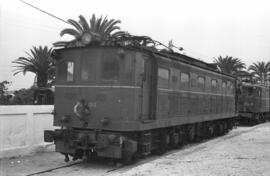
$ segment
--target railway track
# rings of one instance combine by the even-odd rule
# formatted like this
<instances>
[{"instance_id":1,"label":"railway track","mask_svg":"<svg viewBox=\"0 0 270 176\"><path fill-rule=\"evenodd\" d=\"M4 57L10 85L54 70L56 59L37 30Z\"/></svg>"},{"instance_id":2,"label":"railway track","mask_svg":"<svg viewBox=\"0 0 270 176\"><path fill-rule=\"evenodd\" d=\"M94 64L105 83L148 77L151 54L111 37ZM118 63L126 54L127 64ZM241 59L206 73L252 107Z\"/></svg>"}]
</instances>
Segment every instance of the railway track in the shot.
<instances>
[{"instance_id":1,"label":"railway track","mask_svg":"<svg viewBox=\"0 0 270 176\"><path fill-rule=\"evenodd\" d=\"M70 167L77 165L81 165L83 168L83 164L88 163L84 161L79 161L77 162L61 166L48 169L41 171L35 172L30 174L24 175L27 176L36 176L44 174L53 172L53 171L62 169ZM113 164L116 166L112 168L105 171L103 172L106 173L112 172L125 167L125 165ZM104 165L104 162L103 163Z\"/></svg>"},{"instance_id":2,"label":"railway track","mask_svg":"<svg viewBox=\"0 0 270 176\"><path fill-rule=\"evenodd\" d=\"M73 163L62 166L57 167L49 169L48 169L41 171L29 174L25 175L28 176L32 176L46 173L51 172L55 170L56 170L69 167L71 166L78 165L84 162L82 161L74 163Z\"/></svg>"},{"instance_id":3,"label":"railway track","mask_svg":"<svg viewBox=\"0 0 270 176\"><path fill-rule=\"evenodd\" d=\"M218 143L222 141L227 140L259 128L262 125L259 125L252 127L232 133L226 134L226 135L215 138L204 140L200 142L186 145L181 149L171 150L162 155L162 157L172 154L179 151L183 150L183 155L185 155L199 151L204 149L207 142L211 141L214 143ZM147 157L139 159L134 163L130 165L120 165L116 163L114 163L115 167L107 169L104 169L104 174L112 172L119 170L127 170L146 163L154 160L160 158L160 156L156 155L151 155ZM57 167L29 174L25 175L28 176L32 176L39 175L52 172L53 171L78 165L85 163L84 161L80 161L73 163L62 166ZM99 164L104 165L105 162L106 163L105 159L101 161L95 161L94 160L95 164ZM193 148L190 150L184 151L189 148ZM109 162L108 159L107 164Z\"/></svg>"}]
</instances>

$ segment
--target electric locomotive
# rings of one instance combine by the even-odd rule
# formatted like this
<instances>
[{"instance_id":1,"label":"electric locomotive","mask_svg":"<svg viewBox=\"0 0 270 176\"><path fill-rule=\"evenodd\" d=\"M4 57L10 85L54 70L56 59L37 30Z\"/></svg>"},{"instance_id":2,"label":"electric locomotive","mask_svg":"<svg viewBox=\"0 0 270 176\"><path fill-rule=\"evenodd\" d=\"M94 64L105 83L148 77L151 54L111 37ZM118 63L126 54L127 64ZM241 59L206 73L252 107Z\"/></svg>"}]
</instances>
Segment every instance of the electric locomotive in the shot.
<instances>
[{"instance_id":1,"label":"electric locomotive","mask_svg":"<svg viewBox=\"0 0 270 176\"><path fill-rule=\"evenodd\" d=\"M145 155L155 152L162 153L172 147L178 147L188 141L192 141L223 134L232 129L237 112L235 107L235 87L236 81L235 77L217 71L215 66L190 57L185 55L167 50L161 50L143 45L137 45L139 39L145 42L145 37L135 37L136 45L131 45L132 38L118 46L114 44L101 46L90 45L83 47L63 48L55 51L56 69L55 98L54 126L61 127L53 131L45 131L44 137L46 142L54 141L57 151L65 155L67 162L70 155L75 159L96 156L130 161L134 157Z\"/></svg>"},{"instance_id":2,"label":"electric locomotive","mask_svg":"<svg viewBox=\"0 0 270 176\"><path fill-rule=\"evenodd\" d=\"M270 119L270 88L263 85L256 84L252 82L252 78L250 74L240 75L241 81L239 85L239 90L237 95L238 97L238 103L239 119L239 123L245 125L252 125L260 123Z\"/></svg>"}]
</instances>

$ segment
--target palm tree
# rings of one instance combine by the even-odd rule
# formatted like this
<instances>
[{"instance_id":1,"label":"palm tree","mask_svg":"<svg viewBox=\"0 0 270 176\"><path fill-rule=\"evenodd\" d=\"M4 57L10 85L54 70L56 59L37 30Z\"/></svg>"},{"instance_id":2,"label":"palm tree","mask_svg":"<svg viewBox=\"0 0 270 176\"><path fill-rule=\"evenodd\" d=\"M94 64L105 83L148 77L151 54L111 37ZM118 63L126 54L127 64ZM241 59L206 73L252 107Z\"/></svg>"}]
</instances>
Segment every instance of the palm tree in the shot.
<instances>
[{"instance_id":1,"label":"palm tree","mask_svg":"<svg viewBox=\"0 0 270 176\"><path fill-rule=\"evenodd\" d=\"M35 74L36 76L36 82L38 87L47 87L54 80L55 72L55 67L54 62L51 56L52 52L52 48L48 48L47 46L43 47L39 46L40 47L33 47L33 49L30 49L30 53L26 52L27 56L29 57L20 57L11 63L19 64L15 66L16 68L14 71L14 75L23 72L21 73L26 74L26 72L31 72Z\"/></svg>"},{"instance_id":2,"label":"palm tree","mask_svg":"<svg viewBox=\"0 0 270 176\"><path fill-rule=\"evenodd\" d=\"M237 76L240 71L244 69L245 69L246 66L245 65L240 59L231 57L232 56L228 56L224 57L220 56L216 59L216 57L214 61L216 63L220 71L231 74Z\"/></svg>"},{"instance_id":3,"label":"palm tree","mask_svg":"<svg viewBox=\"0 0 270 176\"><path fill-rule=\"evenodd\" d=\"M68 23L69 23L75 28L68 28L61 31L60 34L61 37L66 34L68 34L74 37L74 39L70 41L61 41L54 43L54 46L59 47L65 47L82 46L86 45L83 40L83 36L89 35L88 36L92 43L100 43L109 39L123 35L126 32L121 31L119 26L116 25L122 22L121 21L112 19L111 20L107 19L107 15L104 19L102 16L100 18L96 18L95 14L93 14L92 17L88 23L84 16L80 15L79 17L79 21L78 22L74 20L70 19L68 19Z\"/></svg>"},{"instance_id":4,"label":"palm tree","mask_svg":"<svg viewBox=\"0 0 270 176\"><path fill-rule=\"evenodd\" d=\"M270 73L270 62L266 63L263 61L258 61L257 63L253 63L253 64L249 66L248 70L252 72L251 73L255 79L257 79L260 83L265 84L267 81L267 79Z\"/></svg>"}]
</instances>

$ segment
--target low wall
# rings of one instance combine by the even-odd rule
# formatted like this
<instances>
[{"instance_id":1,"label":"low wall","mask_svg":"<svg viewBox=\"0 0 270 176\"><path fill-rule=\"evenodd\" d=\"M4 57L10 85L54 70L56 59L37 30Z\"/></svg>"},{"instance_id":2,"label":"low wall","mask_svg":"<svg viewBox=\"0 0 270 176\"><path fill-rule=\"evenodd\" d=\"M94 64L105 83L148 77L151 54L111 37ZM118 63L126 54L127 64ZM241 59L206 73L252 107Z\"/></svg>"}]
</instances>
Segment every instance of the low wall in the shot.
<instances>
[{"instance_id":1,"label":"low wall","mask_svg":"<svg viewBox=\"0 0 270 176\"><path fill-rule=\"evenodd\" d=\"M0 106L0 158L31 154L32 153L53 148L53 143L45 143L43 137L43 130L50 130L54 129L53 124L53 116L51 113L53 110L53 105L17 105L15 106Z\"/></svg>"}]
</instances>

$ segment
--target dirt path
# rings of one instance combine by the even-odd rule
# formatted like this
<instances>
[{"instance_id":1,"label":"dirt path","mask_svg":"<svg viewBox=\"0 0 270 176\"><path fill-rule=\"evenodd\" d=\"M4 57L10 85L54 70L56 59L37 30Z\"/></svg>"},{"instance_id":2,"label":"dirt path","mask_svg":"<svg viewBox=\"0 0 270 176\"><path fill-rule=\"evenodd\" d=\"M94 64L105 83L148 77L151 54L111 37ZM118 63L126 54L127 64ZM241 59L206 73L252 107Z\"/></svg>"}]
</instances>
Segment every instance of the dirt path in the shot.
<instances>
[{"instance_id":1,"label":"dirt path","mask_svg":"<svg viewBox=\"0 0 270 176\"><path fill-rule=\"evenodd\" d=\"M238 127L225 136L220 137L199 143L186 146L179 150L171 151L162 156L151 156L141 160L135 164L121 168L111 172L107 172L115 168L102 161L98 161L90 163L81 163L68 167L57 169L46 173L38 174L38 176L55 176L62 175L69 176L104 175L108 176L123 175L132 176L165 175L212 176L235 175L239 176L254 175L270 175L270 122L252 127ZM22 176L41 171L67 165L63 160L64 158L62 155L54 152L49 152L47 153L39 153L38 155L6 159L0 160L0 176ZM70 162L67 164L72 164L75 162Z\"/></svg>"},{"instance_id":2,"label":"dirt path","mask_svg":"<svg viewBox=\"0 0 270 176\"><path fill-rule=\"evenodd\" d=\"M250 176L262 175L269 176L270 174L270 122L252 127L239 127L228 134L224 136L198 144L193 144L195 145L185 147L184 149L173 152L165 156L130 169L123 169L114 173L107 174L107 175L144 176L154 175L167 176L175 175L194 176Z\"/></svg>"}]
</instances>

